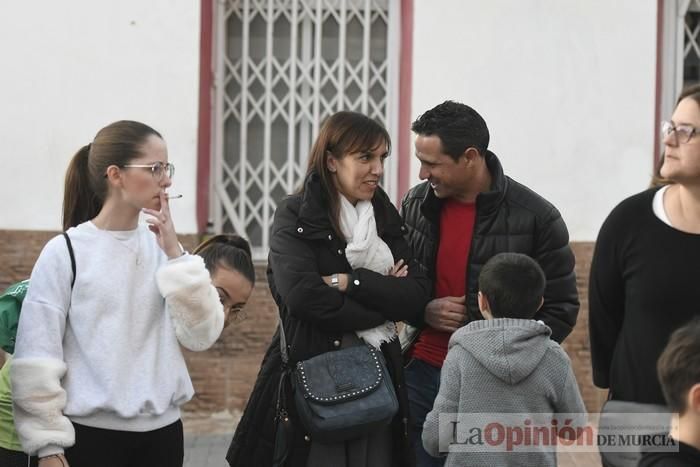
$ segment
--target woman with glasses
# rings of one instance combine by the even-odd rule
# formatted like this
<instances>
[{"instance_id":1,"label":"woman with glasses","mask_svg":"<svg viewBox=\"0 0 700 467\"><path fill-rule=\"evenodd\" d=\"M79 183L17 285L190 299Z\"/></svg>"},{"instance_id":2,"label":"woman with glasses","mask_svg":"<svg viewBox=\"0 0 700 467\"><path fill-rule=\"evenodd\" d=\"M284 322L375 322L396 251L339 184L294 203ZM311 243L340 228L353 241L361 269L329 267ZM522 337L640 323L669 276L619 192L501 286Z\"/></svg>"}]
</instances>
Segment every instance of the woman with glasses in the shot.
<instances>
[{"instance_id":1,"label":"woman with glasses","mask_svg":"<svg viewBox=\"0 0 700 467\"><path fill-rule=\"evenodd\" d=\"M382 352L399 402L399 411L391 424L353 440L326 444L318 442L306 430L297 416L292 395L283 372L279 328L266 353L257 380L228 452L227 459L231 466L342 467L400 467L414 465L408 437L407 396L403 379L402 361L395 322L404 320L418 325L430 296L430 283L404 238L404 228L399 214L379 185L385 160L390 152L390 137L381 125L364 115L352 112L338 112L325 121L311 150L306 177L301 190L278 203L271 232L268 277L271 293L278 306L286 339L290 368L300 361L328 352L365 343Z\"/></svg>"},{"instance_id":2,"label":"woman with glasses","mask_svg":"<svg viewBox=\"0 0 700 467\"><path fill-rule=\"evenodd\" d=\"M66 240L60 235L46 243L34 267L22 309L10 374L13 394L15 425L24 451L39 457L39 467L69 466L134 467L180 467L183 461L183 435L179 409L194 393L180 345L192 350L204 350L216 341L224 325L224 310L202 257L187 254L179 244L168 204L167 189L171 186L174 167L169 161L165 143L159 132L137 121L118 121L100 130L91 143L78 150L67 169L63 208L63 223L75 256L75 277ZM245 301L223 287L231 300ZM138 223L141 212L147 215L146 225ZM253 275L251 266L244 275Z\"/></svg>"},{"instance_id":3,"label":"woman with glasses","mask_svg":"<svg viewBox=\"0 0 700 467\"><path fill-rule=\"evenodd\" d=\"M664 158L657 179L668 181L624 200L609 215L600 230L591 266L589 290L589 320L594 384L610 390L610 399L651 404L664 404L664 397L656 374L656 362L672 332L700 313L700 287L698 283L700 276L700 134L700 86L694 86L684 91L680 96L670 122L662 123Z\"/></svg>"},{"instance_id":4,"label":"woman with glasses","mask_svg":"<svg viewBox=\"0 0 700 467\"><path fill-rule=\"evenodd\" d=\"M224 308L224 328L233 322L244 319L244 308L256 281L249 243L239 236L230 234L219 234L208 239L195 248L193 253L201 257L214 285L219 295L219 299ZM0 443L0 467L37 467L37 460L35 456L30 459L24 452L17 435L12 414L12 395L9 377L12 357L8 357L0 372ZM4 305L15 302L17 296L7 294L17 291L18 284L14 284L0 298Z\"/></svg>"}]
</instances>

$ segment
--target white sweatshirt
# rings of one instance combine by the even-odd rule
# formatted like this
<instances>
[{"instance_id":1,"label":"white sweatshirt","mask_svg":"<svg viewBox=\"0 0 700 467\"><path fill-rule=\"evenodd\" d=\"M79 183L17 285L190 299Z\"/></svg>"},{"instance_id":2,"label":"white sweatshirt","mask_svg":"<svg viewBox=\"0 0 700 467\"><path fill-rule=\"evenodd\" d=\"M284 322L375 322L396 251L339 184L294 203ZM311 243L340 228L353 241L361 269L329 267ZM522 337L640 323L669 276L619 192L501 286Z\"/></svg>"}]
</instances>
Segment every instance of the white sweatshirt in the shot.
<instances>
[{"instance_id":1,"label":"white sweatshirt","mask_svg":"<svg viewBox=\"0 0 700 467\"><path fill-rule=\"evenodd\" d=\"M141 224L136 230L124 232L104 231L87 221L68 231L75 253L77 274L75 285L71 290L71 265L65 239L59 235L46 244L32 271L28 293L23 303L11 373L16 428L25 452L42 456L60 452L75 443L72 422L88 426L115 430L143 432L161 428L180 419L179 407L192 398L194 391L178 342L191 350L204 350L214 343L223 328L223 308L200 256L185 255L169 261L146 226Z\"/></svg>"}]
</instances>

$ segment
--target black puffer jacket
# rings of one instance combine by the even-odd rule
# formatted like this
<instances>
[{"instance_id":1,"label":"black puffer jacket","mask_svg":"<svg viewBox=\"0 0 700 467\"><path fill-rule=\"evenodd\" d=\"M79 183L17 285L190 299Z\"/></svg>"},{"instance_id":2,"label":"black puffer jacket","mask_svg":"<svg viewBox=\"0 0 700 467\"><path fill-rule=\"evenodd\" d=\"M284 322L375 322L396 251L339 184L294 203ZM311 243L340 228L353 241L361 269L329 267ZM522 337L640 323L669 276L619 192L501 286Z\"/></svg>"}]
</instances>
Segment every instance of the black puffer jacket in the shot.
<instances>
[{"instance_id":1,"label":"black puffer jacket","mask_svg":"<svg viewBox=\"0 0 700 467\"><path fill-rule=\"evenodd\" d=\"M291 364L338 348L344 333L375 327L388 320L418 323L429 299L431 286L423 268L416 262L404 237L405 228L397 211L384 192L378 189L373 200L379 236L387 243L395 259L403 259L409 263L408 278L389 277L361 268L352 270L345 256L346 240L337 237L332 228L324 195L317 176L313 174L306 180L304 192L287 198L278 205L272 229L268 274L270 289L282 315ZM229 465L239 467L267 467L271 465L275 430L275 407L282 366L278 331L273 338L262 363L260 372L227 454ZM400 346L396 340L382 348L399 400L400 410L393 423L393 451L395 455L395 467L413 466L414 462L407 434L408 402L404 384ZM293 400L289 396L286 403L294 429L291 435L292 451L285 466L304 467L308 456L309 442L303 429L296 419ZM344 294L326 285L320 277L341 272L351 273L348 289Z\"/></svg>"},{"instance_id":2,"label":"black puffer jacket","mask_svg":"<svg viewBox=\"0 0 700 467\"><path fill-rule=\"evenodd\" d=\"M493 256L502 252L513 252L526 254L536 260L545 272L547 282L544 297L544 303L536 317L546 323L552 330L552 339L560 343L571 331L576 322L579 306L574 269L575 259L570 247L567 228L557 208L533 191L504 175L502 167L497 157L491 152L486 153L486 163L492 178L491 191L479 194L476 200L476 216L467 274L467 312L469 320L483 319L477 305L478 277L482 266ZM403 199L401 210L408 232L408 237L417 259L427 267L430 278L434 280L439 234L441 200L436 197L427 181L411 189Z\"/></svg>"}]
</instances>

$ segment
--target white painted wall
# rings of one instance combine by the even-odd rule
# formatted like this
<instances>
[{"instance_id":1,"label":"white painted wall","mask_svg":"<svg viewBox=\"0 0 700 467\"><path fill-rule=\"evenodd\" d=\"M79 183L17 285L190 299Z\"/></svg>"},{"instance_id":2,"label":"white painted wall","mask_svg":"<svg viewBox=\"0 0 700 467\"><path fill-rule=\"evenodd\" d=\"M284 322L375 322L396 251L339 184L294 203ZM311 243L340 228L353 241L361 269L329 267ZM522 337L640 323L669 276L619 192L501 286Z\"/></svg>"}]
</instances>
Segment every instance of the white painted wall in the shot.
<instances>
[{"instance_id":1,"label":"white painted wall","mask_svg":"<svg viewBox=\"0 0 700 467\"><path fill-rule=\"evenodd\" d=\"M508 174L550 199L562 212L574 241L594 240L601 223L615 203L645 187L652 171L655 87L656 8L655 0L414 0L413 117L444 100L453 99L472 105L485 117L492 134L491 149L499 155ZM0 229L59 230L64 173L71 155L103 126L117 119L137 119L152 125L165 136L177 173L172 191L185 194L172 205L179 233L195 232L195 195L200 2L185 0L72 0L68 2L41 0L37 2L0 2L0 139L0 198L5 204L0 210ZM418 165L413 161L411 183L417 182Z\"/></svg>"},{"instance_id":2,"label":"white painted wall","mask_svg":"<svg viewBox=\"0 0 700 467\"><path fill-rule=\"evenodd\" d=\"M600 225L611 209L624 198L645 188L652 173L654 130L656 27L656 1L651 0L415 0L412 117L447 99L461 101L475 108L485 118L491 133L491 148L500 158L507 174L545 196L559 208L569 228L572 240L581 241L595 240ZM410 184L418 183L418 163L413 159Z\"/></svg>"},{"instance_id":3,"label":"white painted wall","mask_svg":"<svg viewBox=\"0 0 700 467\"><path fill-rule=\"evenodd\" d=\"M0 201L0 229L60 230L64 173L69 161L77 149L91 140L100 128L116 120L129 119L144 121L162 133L168 145L170 160L177 168L172 192L182 193L185 197L172 203L173 216L179 233L195 233L195 196L200 14L200 2L188 0L81 0L61 1L26 1L0 2L0 143Z\"/></svg>"}]
</instances>

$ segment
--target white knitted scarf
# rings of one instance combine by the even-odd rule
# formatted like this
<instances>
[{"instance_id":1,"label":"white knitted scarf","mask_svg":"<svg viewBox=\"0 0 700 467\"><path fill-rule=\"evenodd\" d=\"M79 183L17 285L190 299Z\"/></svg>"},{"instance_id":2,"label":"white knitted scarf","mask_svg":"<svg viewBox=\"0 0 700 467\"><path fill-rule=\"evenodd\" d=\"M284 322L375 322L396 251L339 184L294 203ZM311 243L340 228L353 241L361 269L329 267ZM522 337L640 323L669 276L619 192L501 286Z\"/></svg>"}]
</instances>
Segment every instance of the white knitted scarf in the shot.
<instances>
[{"instance_id":1,"label":"white knitted scarf","mask_svg":"<svg viewBox=\"0 0 700 467\"><path fill-rule=\"evenodd\" d=\"M340 195L340 227L347 242L346 251L346 258L353 269L360 268L365 268L384 275L388 273L394 264L394 258L387 244L378 236L372 201L360 201L354 206L342 195ZM357 335L367 343L378 349L383 342L388 342L397 337L395 322L387 321L374 328L356 331Z\"/></svg>"}]
</instances>

